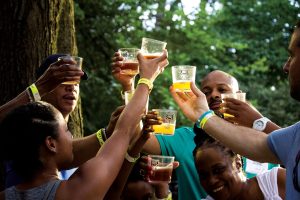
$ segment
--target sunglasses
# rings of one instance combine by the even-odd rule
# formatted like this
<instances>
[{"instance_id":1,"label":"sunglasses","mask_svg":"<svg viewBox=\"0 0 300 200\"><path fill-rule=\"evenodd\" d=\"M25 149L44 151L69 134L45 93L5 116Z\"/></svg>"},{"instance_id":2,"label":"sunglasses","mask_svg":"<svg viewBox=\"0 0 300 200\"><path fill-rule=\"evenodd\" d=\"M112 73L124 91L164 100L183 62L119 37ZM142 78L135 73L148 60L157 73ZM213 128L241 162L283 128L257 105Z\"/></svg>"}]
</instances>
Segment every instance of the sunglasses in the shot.
<instances>
[{"instance_id":1,"label":"sunglasses","mask_svg":"<svg viewBox=\"0 0 300 200\"><path fill-rule=\"evenodd\" d=\"M300 150L299 150L296 157L295 162L296 163L293 169L293 184L295 189L299 192L300 192L300 188L298 180L298 166L300 159Z\"/></svg>"}]
</instances>

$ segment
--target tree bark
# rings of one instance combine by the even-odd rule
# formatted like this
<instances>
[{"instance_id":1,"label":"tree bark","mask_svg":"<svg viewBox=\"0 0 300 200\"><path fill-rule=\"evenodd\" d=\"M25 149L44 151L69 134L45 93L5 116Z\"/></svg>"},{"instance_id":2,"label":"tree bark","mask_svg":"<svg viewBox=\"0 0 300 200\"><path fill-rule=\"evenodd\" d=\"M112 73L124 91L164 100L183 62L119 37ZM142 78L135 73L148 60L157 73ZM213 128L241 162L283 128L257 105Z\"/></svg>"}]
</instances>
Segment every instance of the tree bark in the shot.
<instances>
[{"instance_id":1,"label":"tree bark","mask_svg":"<svg viewBox=\"0 0 300 200\"><path fill-rule=\"evenodd\" d=\"M0 26L0 59L1 63L0 68L0 103L1 105L13 98L22 91L29 85L35 81L35 71L38 67L44 58L53 53L67 53L77 55L77 50L75 37L74 12L73 0L10 0L8 1L3 1L0 8L0 15L1 19ZM81 109L81 101L79 100L78 106L70 118L69 125L76 138L83 135L83 127Z\"/></svg>"}]
</instances>

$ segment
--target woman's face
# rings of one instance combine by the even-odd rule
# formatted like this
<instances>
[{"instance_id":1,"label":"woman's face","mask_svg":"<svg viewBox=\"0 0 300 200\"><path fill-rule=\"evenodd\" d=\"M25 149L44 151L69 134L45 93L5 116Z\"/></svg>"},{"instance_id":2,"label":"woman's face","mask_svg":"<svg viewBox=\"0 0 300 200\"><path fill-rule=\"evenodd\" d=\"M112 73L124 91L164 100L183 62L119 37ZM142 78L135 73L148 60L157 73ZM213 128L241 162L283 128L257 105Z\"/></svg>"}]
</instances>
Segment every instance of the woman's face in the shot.
<instances>
[{"instance_id":1,"label":"woman's face","mask_svg":"<svg viewBox=\"0 0 300 200\"><path fill-rule=\"evenodd\" d=\"M69 130L67 124L64 119L61 113L58 112L57 117L58 115L58 127L59 135L57 139L57 150L58 154L57 155L58 167L61 169L65 169L66 166L69 166L69 162L70 164L73 160L73 148L72 141L73 141L71 132Z\"/></svg>"},{"instance_id":2,"label":"woman's face","mask_svg":"<svg viewBox=\"0 0 300 200\"><path fill-rule=\"evenodd\" d=\"M196 166L199 176L201 184L209 195L215 199L218 200L232 199L238 194L242 187L242 181L239 175L239 171L236 166L236 163L227 155L219 149L211 147L209 147L197 151L196 158Z\"/></svg>"}]
</instances>

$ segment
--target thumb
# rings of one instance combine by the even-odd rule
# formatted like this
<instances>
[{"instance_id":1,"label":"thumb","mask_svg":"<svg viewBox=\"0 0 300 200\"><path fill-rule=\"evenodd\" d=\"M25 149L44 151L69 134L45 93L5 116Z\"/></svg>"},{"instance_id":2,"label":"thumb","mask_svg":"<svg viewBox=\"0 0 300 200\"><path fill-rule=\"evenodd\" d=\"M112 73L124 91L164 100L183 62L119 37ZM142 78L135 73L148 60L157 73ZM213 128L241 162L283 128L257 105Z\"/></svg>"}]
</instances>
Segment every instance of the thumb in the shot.
<instances>
[{"instance_id":1,"label":"thumb","mask_svg":"<svg viewBox=\"0 0 300 200\"><path fill-rule=\"evenodd\" d=\"M163 53L160 57L153 59L157 62L160 62L164 60L168 57L168 52L165 48L163 51Z\"/></svg>"},{"instance_id":2,"label":"thumb","mask_svg":"<svg viewBox=\"0 0 300 200\"><path fill-rule=\"evenodd\" d=\"M203 95L203 94L195 84L194 82L191 82L191 89L194 94L198 97L202 95Z\"/></svg>"}]
</instances>

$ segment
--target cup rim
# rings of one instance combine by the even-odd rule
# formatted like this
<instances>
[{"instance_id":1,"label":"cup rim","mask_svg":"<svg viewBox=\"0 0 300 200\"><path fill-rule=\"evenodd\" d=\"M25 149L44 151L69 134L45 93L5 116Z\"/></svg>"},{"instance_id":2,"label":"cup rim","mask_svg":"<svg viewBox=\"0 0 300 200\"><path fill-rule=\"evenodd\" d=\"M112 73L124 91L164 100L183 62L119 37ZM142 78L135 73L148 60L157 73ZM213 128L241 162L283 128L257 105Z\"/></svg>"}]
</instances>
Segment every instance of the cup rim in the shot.
<instances>
[{"instance_id":1,"label":"cup rim","mask_svg":"<svg viewBox=\"0 0 300 200\"><path fill-rule=\"evenodd\" d=\"M144 37L143 36L142 41L143 43L144 39L148 40L152 42L158 43L167 44L167 42L162 41L150 38Z\"/></svg>"},{"instance_id":2,"label":"cup rim","mask_svg":"<svg viewBox=\"0 0 300 200\"><path fill-rule=\"evenodd\" d=\"M118 52L120 51L129 50L135 50L140 51L140 49L138 48L120 48L119 47Z\"/></svg>"},{"instance_id":3,"label":"cup rim","mask_svg":"<svg viewBox=\"0 0 300 200\"><path fill-rule=\"evenodd\" d=\"M175 159L175 156L170 156L160 155L151 154L147 155L150 157L154 156L152 157L164 158L168 158Z\"/></svg>"},{"instance_id":4,"label":"cup rim","mask_svg":"<svg viewBox=\"0 0 300 200\"><path fill-rule=\"evenodd\" d=\"M196 66L192 65L176 65L172 66L172 68L196 68Z\"/></svg>"},{"instance_id":5,"label":"cup rim","mask_svg":"<svg viewBox=\"0 0 300 200\"><path fill-rule=\"evenodd\" d=\"M154 109L151 110L154 111L159 111L157 112L161 111L170 112L175 112L173 113L177 114L177 110L171 109L158 109L154 108Z\"/></svg>"}]
</instances>

